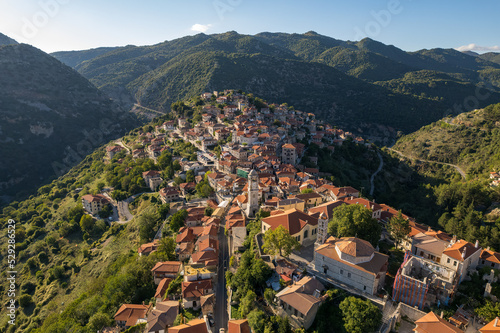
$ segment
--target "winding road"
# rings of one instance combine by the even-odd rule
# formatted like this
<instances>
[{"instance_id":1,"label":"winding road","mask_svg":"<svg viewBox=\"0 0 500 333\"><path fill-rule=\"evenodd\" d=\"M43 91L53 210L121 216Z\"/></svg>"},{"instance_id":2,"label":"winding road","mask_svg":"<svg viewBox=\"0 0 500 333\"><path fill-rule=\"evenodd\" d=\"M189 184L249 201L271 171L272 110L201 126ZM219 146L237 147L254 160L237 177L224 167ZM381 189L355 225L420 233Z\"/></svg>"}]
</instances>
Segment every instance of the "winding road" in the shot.
<instances>
[{"instance_id":1,"label":"winding road","mask_svg":"<svg viewBox=\"0 0 500 333\"><path fill-rule=\"evenodd\" d=\"M412 157L405 155L401 152L391 148L388 148L389 150L394 152L398 154L403 157L414 160L421 161L419 162L433 163L445 165L453 167L460 173L464 180L465 178L466 180L466 173L457 165L452 164L448 163L435 161L422 159Z\"/></svg>"},{"instance_id":2,"label":"winding road","mask_svg":"<svg viewBox=\"0 0 500 333\"><path fill-rule=\"evenodd\" d=\"M375 188L374 183L374 179L377 174L382 170L383 166L383 160L382 156L378 150L377 151L377 156L378 156L380 161L379 165L377 169L372 175L370 179L371 188L370 189L370 196L373 196L374 190Z\"/></svg>"}]
</instances>

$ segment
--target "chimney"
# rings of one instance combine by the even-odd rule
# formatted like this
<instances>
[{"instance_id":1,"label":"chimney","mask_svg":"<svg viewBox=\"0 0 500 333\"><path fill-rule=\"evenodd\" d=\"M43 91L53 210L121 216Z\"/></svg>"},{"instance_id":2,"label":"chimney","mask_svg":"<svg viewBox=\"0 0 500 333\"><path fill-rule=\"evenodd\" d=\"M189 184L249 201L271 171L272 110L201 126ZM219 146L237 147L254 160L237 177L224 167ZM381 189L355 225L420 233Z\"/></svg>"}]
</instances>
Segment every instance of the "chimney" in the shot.
<instances>
[{"instance_id":1,"label":"chimney","mask_svg":"<svg viewBox=\"0 0 500 333\"><path fill-rule=\"evenodd\" d=\"M432 230L430 226L429 226L428 225L428 230L426 231L431 232Z\"/></svg>"},{"instance_id":2,"label":"chimney","mask_svg":"<svg viewBox=\"0 0 500 333\"><path fill-rule=\"evenodd\" d=\"M441 311L440 318L443 318L444 314L444 311Z\"/></svg>"},{"instance_id":3,"label":"chimney","mask_svg":"<svg viewBox=\"0 0 500 333\"><path fill-rule=\"evenodd\" d=\"M493 327L499 327L498 324L499 318L497 317L496 316L495 321Z\"/></svg>"},{"instance_id":4,"label":"chimney","mask_svg":"<svg viewBox=\"0 0 500 333\"><path fill-rule=\"evenodd\" d=\"M479 242L477 239L475 243L475 248L479 248Z\"/></svg>"},{"instance_id":5,"label":"chimney","mask_svg":"<svg viewBox=\"0 0 500 333\"><path fill-rule=\"evenodd\" d=\"M466 248L464 247L462 254L462 258L465 259L466 253Z\"/></svg>"}]
</instances>

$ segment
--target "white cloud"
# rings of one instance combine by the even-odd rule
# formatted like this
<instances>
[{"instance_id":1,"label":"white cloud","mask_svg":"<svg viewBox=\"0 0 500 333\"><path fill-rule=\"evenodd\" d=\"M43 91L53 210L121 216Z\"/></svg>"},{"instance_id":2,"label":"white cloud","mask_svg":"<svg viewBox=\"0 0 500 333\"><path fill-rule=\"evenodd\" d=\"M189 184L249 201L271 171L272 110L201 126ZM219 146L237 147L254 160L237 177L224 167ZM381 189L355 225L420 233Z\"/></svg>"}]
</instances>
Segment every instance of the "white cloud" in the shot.
<instances>
[{"instance_id":1,"label":"white cloud","mask_svg":"<svg viewBox=\"0 0 500 333\"><path fill-rule=\"evenodd\" d=\"M204 24L197 24L199 23L195 24L191 27L191 31L194 31L203 33L207 31L212 25L213 24L202 25Z\"/></svg>"},{"instance_id":2,"label":"white cloud","mask_svg":"<svg viewBox=\"0 0 500 333\"><path fill-rule=\"evenodd\" d=\"M455 49L462 52L465 51L479 51L483 52L492 51L500 51L500 46L480 46L476 44L472 43L470 44L461 46Z\"/></svg>"}]
</instances>

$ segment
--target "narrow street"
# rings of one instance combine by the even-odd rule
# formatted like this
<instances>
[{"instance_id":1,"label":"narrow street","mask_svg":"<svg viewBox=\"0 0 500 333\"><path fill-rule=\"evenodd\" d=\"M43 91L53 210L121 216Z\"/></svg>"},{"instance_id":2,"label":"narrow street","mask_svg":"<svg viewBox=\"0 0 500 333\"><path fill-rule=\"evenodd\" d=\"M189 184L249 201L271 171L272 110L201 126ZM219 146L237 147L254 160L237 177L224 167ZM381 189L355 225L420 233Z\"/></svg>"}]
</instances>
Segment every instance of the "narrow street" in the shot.
<instances>
[{"instance_id":1,"label":"narrow street","mask_svg":"<svg viewBox=\"0 0 500 333\"><path fill-rule=\"evenodd\" d=\"M219 231L219 263L217 275L216 293L215 298L216 298L215 311L215 329L214 333L218 333L221 327L227 331L227 323L229 319L228 314L228 298L225 277L225 273L229 263L228 241L224 231L225 229L225 219L222 219Z\"/></svg>"}]
</instances>

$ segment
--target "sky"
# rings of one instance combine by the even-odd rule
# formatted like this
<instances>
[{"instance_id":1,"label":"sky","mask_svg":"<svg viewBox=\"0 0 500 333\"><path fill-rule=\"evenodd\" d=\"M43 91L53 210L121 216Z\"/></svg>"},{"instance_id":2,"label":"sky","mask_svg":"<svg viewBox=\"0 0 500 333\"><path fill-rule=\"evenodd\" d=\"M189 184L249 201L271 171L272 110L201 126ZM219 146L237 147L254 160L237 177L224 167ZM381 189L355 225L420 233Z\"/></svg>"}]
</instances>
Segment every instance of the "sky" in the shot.
<instances>
[{"instance_id":1,"label":"sky","mask_svg":"<svg viewBox=\"0 0 500 333\"><path fill-rule=\"evenodd\" d=\"M48 52L89 49L104 46L149 45L203 32L207 34L220 33L233 30L243 34L254 34L266 31L273 32L304 33L312 30L320 34L343 40L358 40L367 37L410 51L440 47L482 52L491 51L500 52L500 28L497 23L500 10L500 0L485 0L478 2L459 0L340 0L266 0L94 0L0 0L0 32L20 42L29 44Z\"/></svg>"}]
</instances>

